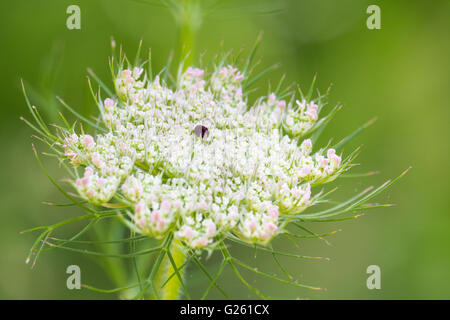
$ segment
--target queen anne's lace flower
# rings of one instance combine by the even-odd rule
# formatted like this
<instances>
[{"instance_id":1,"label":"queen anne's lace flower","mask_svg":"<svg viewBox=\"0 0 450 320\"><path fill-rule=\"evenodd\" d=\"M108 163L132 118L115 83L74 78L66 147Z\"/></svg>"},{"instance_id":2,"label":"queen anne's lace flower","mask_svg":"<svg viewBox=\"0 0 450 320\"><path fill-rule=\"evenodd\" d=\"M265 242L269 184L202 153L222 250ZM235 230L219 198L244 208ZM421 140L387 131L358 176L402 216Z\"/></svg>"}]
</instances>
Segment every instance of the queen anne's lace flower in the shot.
<instances>
[{"instance_id":1,"label":"queen anne's lace flower","mask_svg":"<svg viewBox=\"0 0 450 320\"><path fill-rule=\"evenodd\" d=\"M117 97L108 97L101 105L103 121L109 132L94 136L68 132L64 143L65 155L74 166L84 166L84 175L74 182L75 187L83 198L94 204L103 205L114 199L129 205L133 225L140 233L157 238L163 238L170 232L187 247L195 249L212 247L229 232L250 243L266 244L283 230L289 215L298 214L313 204L316 198L311 195L311 186L333 180L343 170L340 156L332 149L314 152L311 140L302 138L318 121L321 106L319 102L302 100L288 103L273 93L258 101L257 105L250 107L242 88L243 74L233 66L218 67L211 75L200 69L190 67L181 75L175 88L168 87L158 76L150 80L141 67L120 71L114 81Z\"/></svg>"}]
</instances>

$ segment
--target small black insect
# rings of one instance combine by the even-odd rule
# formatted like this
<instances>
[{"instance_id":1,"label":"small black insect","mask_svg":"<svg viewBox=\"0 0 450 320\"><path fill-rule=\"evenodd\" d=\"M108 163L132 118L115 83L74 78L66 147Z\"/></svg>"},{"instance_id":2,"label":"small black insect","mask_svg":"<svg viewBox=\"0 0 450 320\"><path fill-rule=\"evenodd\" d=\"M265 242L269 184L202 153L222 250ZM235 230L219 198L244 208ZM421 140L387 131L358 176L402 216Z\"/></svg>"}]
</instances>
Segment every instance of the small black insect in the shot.
<instances>
[{"instance_id":1,"label":"small black insect","mask_svg":"<svg viewBox=\"0 0 450 320\"><path fill-rule=\"evenodd\" d=\"M194 134L198 137L203 139L207 139L209 135L209 131L207 127L203 125L199 124L195 126L194 130Z\"/></svg>"}]
</instances>

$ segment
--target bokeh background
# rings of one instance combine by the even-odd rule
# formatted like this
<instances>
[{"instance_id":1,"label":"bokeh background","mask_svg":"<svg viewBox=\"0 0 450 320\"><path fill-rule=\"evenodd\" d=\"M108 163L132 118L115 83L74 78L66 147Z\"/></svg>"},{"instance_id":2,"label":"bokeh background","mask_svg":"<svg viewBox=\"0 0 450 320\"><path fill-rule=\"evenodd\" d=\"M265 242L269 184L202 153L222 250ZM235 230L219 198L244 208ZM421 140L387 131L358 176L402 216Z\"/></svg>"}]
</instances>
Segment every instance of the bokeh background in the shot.
<instances>
[{"instance_id":1,"label":"bokeh background","mask_svg":"<svg viewBox=\"0 0 450 320\"><path fill-rule=\"evenodd\" d=\"M341 188L335 197L340 199L396 176L411 165L412 169L401 181L380 197L377 201L395 203L396 207L373 211L359 219L330 224L310 225L319 232L340 228L344 230L329 239L331 247L316 239L298 241L299 249L282 239L274 244L291 252L331 257L329 262L282 258L281 263L302 282L325 287L326 291L317 292L288 286L244 272L249 281L268 295L285 298L331 299L450 299L449 107L450 95L450 1L309 0L249 1L218 1L204 16L198 33L195 58L205 50L205 60L220 51L222 39L224 49L251 47L260 31L264 31L264 39L257 56L262 59L259 68L281 62L281 68L256 84L265 94L268 82L274 83L286 71L288 79L307 87L316 72L318 88L323 91L333 82L330 105L342 101L344 108L324 133L324 140L343 137L368 120L376 116L378 121L354 140L351 147L364 145L354 172L380 171L378 175L357 179L342 179L336 184ZM164 65L168 55L177 45L177 22L168 10L148 0L17 0L0 2L0 178L0 299L73 299L86 298L109 299L117 296L66 288L66 266L78 264L82 271L82 282L109 289L113 285L97 262L86 256L60 250L43 253L32 270L24 261L37 234L20 235L19 231L35 226L50 224L81 213L79 209L47 207L42 201L65 202L39 168L31 150L32 132L18 117L30 118L20 88L20 78L24 79L34 104L40 107L50 123L60 108L54 97L58 95L86 116L95 109L86 81L86 68L90 67L104 79L110 79L107 58L110 54L110 36L122 45L132 58L142 37L144 48L152 47L154 68L159 69ZM255 298L228 269L219 282L232 298ZM235 254L264 271L281 274L269 256L259 254L254 262L253 251L231 248ZM200 295L209 281L192 266L188 266L187 282L194 296ZM381 7L381 30L368 30L366 7L375 3ZM68 30L66 8L73 3L81 7L81 30ZM368 290L366 268L373 263L381 268L381 290ZM61 179L65 176L53 159L44 162L54 176ZM218 255L214 255L206 262L212 271L217 267ZM218 292L213 290L209 298L221 298ZM75 231L76 227L66 229L66 236Z\"/></svg>"}]
</instances>

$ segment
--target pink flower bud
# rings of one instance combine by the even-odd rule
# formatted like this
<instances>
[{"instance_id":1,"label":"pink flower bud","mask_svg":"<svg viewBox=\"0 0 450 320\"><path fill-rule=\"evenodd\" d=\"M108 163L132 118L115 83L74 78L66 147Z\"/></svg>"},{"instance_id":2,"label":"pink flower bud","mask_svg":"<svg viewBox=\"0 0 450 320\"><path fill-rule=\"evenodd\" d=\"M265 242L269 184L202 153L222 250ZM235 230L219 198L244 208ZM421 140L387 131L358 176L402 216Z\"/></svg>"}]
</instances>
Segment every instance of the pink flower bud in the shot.
<instances>
[{"instance_id":1,"label":"pink flower bud","mask_svg":"<svg viewBox=\"0 0 450 320\"><path fill-rule=\"evenodd\" d=\"M141 228L144 228L146 223L146 220L143 218L142 218L138 220L138 223Z\"/></svg>"},{"instance_id":2,"label":"pink flower bud","mask_svg":"<svg viewBox=\"0 0 450 320\"><path fill-rule=\"evenodd\" d=\"M94 172L92 168L90 167L86 167L84 172L84 176L91 176Z\"/></svg>"},{"instance_id":3,"label":"pink flower bud","mask_svg":"<svg viewBox=\"0 0 450 320\"><path fill-rule=\"evenodd\" d=\"M138 79L142 73L143 71L143 69L141 68L135 67L133 70L133 75L135 79Z\"/></svg>"},{"instance_id":4,"label":"pink flower bud","mask_svg":"<svg viewBox=\"0 0 450 320\"><path fill-rule=\"evenodd\" d=\"M106 100L105 98L104 105L107 107L112 107L114 104L114 100L110 99L112 98L107 98Z\"/></svg>"},{"instance_id":5,"label":"pink flower bud","mask_svg":"<svg viewBox=\"0 0 450 320\"><path fill-rule=\"evenodd\" d=\"M231 206L229 210L229 212L228 216L232 219L234 220L235 219L238 217L238 210L237 206Z\"/></svg>"},{"instance_id":6,"label":"pink flower bud","mask_svg":"<svg viewBox=\"0 0 450 320\"><path fill-rule=\"evenodd\" d=\"M312 143L311 139L307 139L303 141L301 145L301 148L306 151L310 151L312 148Z\"/></svg>"},{"instance_id":7,"label":"pink flower bud","mask_svg":"<svg viewBox=\"0 0 450 320\"><path fill-rule=\"evenodd\" d=\"M303 198L304 203L305 202L308 202L310 199L311 193L311 189L310 184L307 184Z\"/></svg>"},{"instance_id":8,"label":"pink flower bud","mask_svg":"<svg viewBox=\"0 0 450 320\"><path fill-rule=\"evenodd\" d=\"M271 103L275 103L276 101L276 97L274 93L271 93L268 98L268 101Z\"/></svg>"},{"instance_id":9,"label":"pink flower bud","mask_svg":"<svg viewBox=\"0 0 450 320\"><path fill-rule=\"evenodd\" d=\"M305 114L306 115L312 120L314 121L318 119L317 111L316 110L312 110L310 109L306 111Z\"/></svg>"},{"instance_id":10,"label":"pink flower bud","mask_svg":"<svg viewBox=\"0 0 450 320\"><path fill-rule=\"evenodd\" d=\"M192 239L194 237L194 233L193 229L189 226L187 226L186 228L185 226L184 232L184 236L188 239Z\"/></svg>"},{"instance_id":11,"label":"pink flower bud","mask_svg":"<svg viewBox=\"0 0 450 320\"><path fill-rule=\"evenodd\" d=\"M256 220L253 219L251 222L250 220L249 227L251 231L255 231L257 229L258 225L256 221Z\"/></svg>"},{"instance_id":12,"label":"pink flower bud","mask_svg":"<svg viewBox=\"0 0 450 320\"><path fill-rule=\"evenodd\" d=\"M222 67L219 73L220 76L222 77L226 77L228 73L227 69L224 67Z\"/></svg>"},{"instance_id":13,"label":"pink flower bud","mask_svg":"<svg viewBox=\"0 0 450 320\"><path fill-rule=\"evenodd\" d=\"M147 206L146 205L143 201L141 201L137 203L135 207L135 212L138 214L143 214L145 211Z\"/></svg>"},{"instance_id":14,"label":"pink flower bud","mask_svg":"<svg viewBox=\"0 0 450 320\"><path fill-rule=\"evenodd\" d=\"M318 104L317 106L314 102L310 102L310 104L308 106L308 110L317 111L318 109Z\"/></svg>"},{"instance_id":15,"label":"pink flower bud","mask_svg":"<svg viewBox=\"0 0 450 320\"><path fill-rule=\"evenodd\" d=\"M207 245L209 241L208 242L208 238L204 237L200 238L197 242L197 247L203 247Z\"/></svg>"},{"instance_id":16,"label":"pink flower bud","mask_svg":"<svg viewBox=\"0 0 450 320\"><path fill-rule=\"evenodd\" d=\"M285 100L281 100L276 102L276 106L282 110L284 110L286 106L286 102Z\"/></svg>"},{"instance_id":17,"label":"pink flower bud","mask_svg":"<svg viewBox=\"0 0 450 320\"><path fill-rule=\"evenodd\" d=\"M335 165L335 167L339 167L341 161L341 157L337 155L333 154L335 155L332 155L331 160Z\"/></svg>"},{"instance_id":18,"label":"pink flower bud","mask_svg":"<svg viewBox=\"0 0 450 320\"><path fill-rule=\"evenodd\" d=\"M151 219L156 222L160 219L161 215L160 211L158 210L154 210L151 215Z\"/></svg>"},{"instance_id":19,"label":"pink flower bud","mask_svg":"<svg viewBox=\"0 0 450 320\"><path fill-rule=\"evenodd\" d=\"M130 70L123 70L121 74L123 79L124 77L125 79L131 76L131 74Z\"/></svg>"},{"instance_id":20,"label":"pink flower bud","mask_svg":"<svg viewBox=\"0 0 450 320\"><path fill-rule=\"evenodd\" d=\"M70 139L73 141L71 142L77 143L78 141L78 136L76 134L72 134L70 137Z\"/></svg>"},{"instance_id":21,"label":"pink flower bud","mask_svg":"<svg viewBox=\"0 0 450 320\"><path fill-rule=\"evenodd\" d=\"M88 185L90 180L91 179L87 176L82 178L81 179L81 185L84 186Z\"/></svg>"},{"instance_id":22,"label":"pink flower bud","mask_svg":"<svg viewBox=\"0 0 450 320\"><path fill-rule=\"evenodd\" d=\"M166 224L166 221L162 219L160 220L158 220L157 223L157 230L159 231L163 230Z\"/></svg>"},{"instance_id":23,"label":"pink flower bud","mask_svg":"<svg viewBox=\"0 0 450 320\"><path fill-rule=\"evenodd\" d=\"M216 232L216 227L214 223L210 221L207 225L206 230L207 230L206 232L208 236L213 236Z\"/></svg>"},{"instance_id":24,"label":"pink flower bud","mask_svg":"<svg viewBox=\"0 0 450 320\"><path fill-rule=\"evenodd\" d=\"M92 148L95 144L95 142L92 136L90 135L85 135L83 138L83 142L86 147L88 148Z\"/></svg>"},{"instance_id":25,"label":"pink flower bud","mask_svg":"<svg viewBox=\"0 0 450 320\"><path fill-rule=\"evenodd\" d=\"M332 149L332 148L328 150L327 152L327 156L330 160L332 156L335 155L335 149Z\"/></svg>"},{"instance_id":26,"label":"pink flower bud","mask_svg":"<svg viewBox=\"0 0 450 320\"><path fill-rule=\"evenodd\" d=\"M278 228L275 224L271 223L265 223L263 226L264 229L271 232L278 230Z\"/></svg>"}]
</instances>

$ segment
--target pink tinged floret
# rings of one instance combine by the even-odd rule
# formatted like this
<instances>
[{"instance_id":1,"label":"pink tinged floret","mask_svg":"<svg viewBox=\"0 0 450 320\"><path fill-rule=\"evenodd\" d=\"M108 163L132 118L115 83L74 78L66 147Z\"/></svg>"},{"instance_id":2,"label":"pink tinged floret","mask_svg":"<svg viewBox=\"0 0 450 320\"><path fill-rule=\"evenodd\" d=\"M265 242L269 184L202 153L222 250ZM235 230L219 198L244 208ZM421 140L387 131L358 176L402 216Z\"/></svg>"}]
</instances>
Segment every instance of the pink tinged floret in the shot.
<instances>
[{"instance_id":1,"label":"pink tinged floret","mask_svg":"<svg viewBox=\"0 0 450 320\"><path fill-rule=\"evenodd\" d=\"M213 222L209 222L207 225L207 235L210 236L214 235L216 232L216 227L214 223Z\"/></svg>"},{"instance_id":2,"label":"pink tinged floret","mask_svg":"<svg viewBox=\"0 0 450 320\"><path fill-rule=\"evenodd\" d=\"M163 230L166 224L166 221L162 219L160 220L158 220L157 223L157 228L159 231Z\"/></svg>"},{"instance_id":3,"label":"pink tinged floret","mask_svg":"<svg viewBox=\"0 0 450 320\"><path fill-rule=\"evenodd\" d=\"M307 202L308 201L310 200L311 194L311 188L309 184L306 187L305 192L303 197L303 201Z\"/></svg>"},{"instance_id":4,"label":"pink tinged floret","mask_svg":"<svg viewBox=\"0 0 450 320\"><path fill-rule=\"evenodd\" d=\"M152 221L156 222L160 220L161 216L161 212L158 210L154 210L151 215L151 217Z\"/></svg>"},{"instance_id":5,"label":"pink tinged floret","mask_svg":"<svg viewBox=\"0 0 450 320\"><path fill-rule=\"evenodd\" d=\"M70 160L74 160L76 156L76 154L72 152L67 151L65 152L65 156L67 156Z\"/></svg>"},{"instance_id":6,"label":"pink tinged floret","mask_svg":"<svg viewBox=\"0 0 450 320\"><path fill-rule=\"evenodd\" d=\"M92 168L90 167L86 167L84 171L84 176L87 176L85 177L91 176L94 172Z\"/></svg>"},{"instance_id":7,"label":"pink tinged floret","mask_svg":"<svg viewBox=\"0 0 450 320\"><path fill-rule=\"evenodd\" d=\"M73 141L71 142L77 143L78 141L78 136L76 134L72 134L70 137L70 139Z\"/></svg>"},{"instance_id":8,"label":"pink tinged floret","mask_svg":"<svg viewBox=\"0 0 450 320\"><path fill-rule=\"evenodd\" d=\"M237 89L236 96L239 100L242 96L242 88L240 87Z\"/></svg>"},{"instance_id":9,"label":"pink tinged floret","mask_svg":"<svg viewBox=\"0 0 450 320\"><path fill-rule=\"evenodd\" d=\"M95 144L94 138L90 135L85 135L83 138L83 142L86 147L90 148L94 146Z\"/></svg>"},{"instance_id":10,"label":"pink tinged floret","mask_svg":"<svg viewBox=\"0 0 450 320\"><path fill-rule=\"evenodd\" d=\"M207 245L209 241L208 238L204 237L203 237L199 239L198 238L197 245L198 247L202 247Z\"/></svg>"},{"instance_id":11,"label":"pink tinged floret","mask_svg":"<svg viewBox=\"0 0 450 320\"><path fill-rule=\"evenodd\" d=\"M220 69L219 75L222 77L226 77L228 73L227 68L224 67Z\"/></svg>"},{"instance_id":12,"label":"pink tinged floret","mask_svg":"<svg viewBox=\"0 0 450 320\"><path fill-rule=\"evenodd\" d=\"M203 77L204 75L204 70L198 69L196 69L196 76L199 77Z\"/></svg>"},{"instance_id":13,"label":"pink tinged floret","mask_svg":"<svg viewBox=\"0 0 450 320\"><path fill-rule=\"evenodd\" d=\"M276 102L276 106L282 110L284 110L286 106L286 102L285 100L281 100Z\"/></svg>"},{"instance_id":14,"label":"pink tinged floret","mask_svg":"<svg viewBox=\"0 0 450 320\"><path fill-rule=\"evenodd\" d=\"M270 232L273 232L278 230L278 228L275 224L271 223L265 223L263 226L264 229Z\"/></svg>"},{"instance_id":15,"label":"pink tinged floret","mask_svg":"<svg viewBox=\"0 0 450 320\"><path fill-rule=\"evenodd\" d=\"M103 163L102 159L101 158L97 156L93 156L92 159L93 164L97 167L101 167Z\"/></svg>"},{"instance_id":16,"label":"pink tinged floret","mask_svg":"<svg viewBox=\"0 0 450 320\"><path fill-rule=\"evenodd\" d=\"M82 178L81 179L81 185L84 186L88 185L90 180L89 176L87 176Z\"/></svg>"},{"instance_id":17,"label":"pink tinged floret","mask_svg":"<svg viewBox=\"0 0 450 320\"><path fill-rule=\"evenodd\" d=\"M235 77L236 82L237 81L240 81L244 79L244 76L242 74L238 73Z\"/></svg>"},{"instance_id":18,"label":"pink tinged floret","mask_svg":"<svg viewBox=\"0 0 450 320\"><path fill-rule=\"evenodd\" d=\"M173 204L176 209L177 209L181 208L182 204L182 201L178 199L174 201L174 204Z\"/></svg>"},{"instance_id":19,"label":"pink tinged floret","mask_svg":"<svg viewBox=\"0 0 450 320\"><path fill-rule=\"evenodd\" d=\"M260 238L265 241L269 240L272 235L271 232L267 231L262 233L261 232Z\"/></svg>"},{"instance_id":20,"label":"pink tinged floret","mask_svg":"<svg viewBox=\"0 0 450 320\"><path fill-rule=\"evenodd\" d=\"M106 179L103 178L99 178L97 182L97 185L100 187L104 187L106 183Z\"/></svg>"},{"instance_id":21,"label":"pink tinged floret","mask_svg":"<svg viewBox=\"0 0 450 320\"><path fill-rule=\"evenodd\" d=\"M305 100L301 100L303 101L296 100L296 103L300 109L303 109L305 107L306 103L306 102Z\"/></svg>"},{"instance_id":22,"label":"pink tinged floret","mask_svg":"<svg viewBox=\"0 0 450 320\"><path fill-rule=\"evenodd\" d=\"M190 67L188 67L185 72L185 75L192 76L194 76L194 68Z\"/></svg>"},{"instance_id":23,"label":"pink tinged floret","mask_svg":"<svg viewBox=\"0 0 450 320\"><path fill-rule=\"evenodd\" d=\"M94 197L95 194L93 190L92 191L91 189L87 191L87 195L90 197Z\"/></svg>"},{"instance_id":24,"label":"pink tinged floret","mask_svg":"<svg viewBox=\"0 0 450 320\"><path fill-rule=\"evenodd\" d=\"M207 205L206 201L202 200L204 201L201 201L198 205L199 209L206 210L208 209L208 203Z\"/></svg>"},{"instance_id":25,"label":"pink tinged floret","mask_svg":"<svg viewBox=\"0 0 450 320\"><path fill-rule=\"evenodd\" d=\"M312 143L311 139L307 139L303 141L301 145L301 147L307 150L313 149L312 148Z\"/></svg>"},{"instance_id":26,"label":"pink tinged floret","mask_svg":"<svg viewBox=\"0 0 450 320\"><path fill-rule=\"evenodd\" d=\"M141 228L144 228L146 223L146 220L143 218L142 218L138 220L138 223Z\"/></svg>"},{"instance_id":27,"label":"pink tinged floret","mask_svg":"<svg viewBox=\"0 0 450 320\"><path fill-rule=\"evenodd\" d=\"M236 201L240 201L244 199L245 197L245 193L243 192L239 192L235 194L234 197Z\"/></svg>"},{"instance_id":28,"label":"pink tinged floret","mask_svg":"<svg viewBox=\"0 0 450 320\"><path fill-rule=\"evenodd\" d=\"M301 177L304 177L308 175L311 171L311 167L308 165L307 165L301 169L299 173L300 178Z\"/></svg>"},{"instance_id":29,"label":"pink tinged floret","mask_svg":"<svg viewBox=\"0 0 450 320\"><path fill-rule=\"evenodd\" d=\"M276 101L276 97L274 93L271 93L268 98L268 101L271 103L275 103Z\"/></svg>"},{"instance_id":30,"label":"pink tinged floret","mask_svg":"<svg viewBox=\"0 0 450 320\"><path fill-rule=\"evenodd\" d=\"M135 212L138 214L142 214L144 213L146 208L146 204L142 201L140 201L140 202L136 204L135 208Z\"/></svg>"},{"instance_id":31,"label":"pink tinged floret","mask_svg":"<svg viewBox=\"0 0 450 320\"><path fill-rule=\"evenodd\" d=\"M125 79L126 83L132 83L134 81L133 77L130 76L126 77L126 81Z\"/></svg>"},{"instance_id":32,"label":"pink tinged floret","mask_svg":"<svg viewBox=\"0 0 450 320\"><path fill-rule=\"evenodd\" d=\"M320 156L319 161L320 166L324 167L328 165L328 159L322 156Z\"/></svg>"},{"instance_id":33,"label":"pink tinged floret","mask_svg":"<svg viewBox=\"0 0 450 320\"><path fill-rule=\"evenodd\" d=\"M337 167L339 167L341 161L341 157L337 155L333 154L335 155L332 155L331 160L335 165Z\"/></svg>"},{"instance_id":34,"label":"pink tinged floret","mask_svg":"<svg viewBox=\"0 0 450 320\"><path fill-rule=\"evenodd\" d=\"M278 219L279 214L279 210L277 206L270 206L272 207L268 210L268 214L272 217L276 219L277 217Z\"/></svg>"},{"instance_id":35,"label":"pink tinged floret","mask_svg":"<svg viewBox=\"0 0 450 320\"><path fill-rule=\"evenodd\" d=\"M308 109L305 113L310 119L315 121L316 120L318 119L317 111L316 110Z\"/></svg>"},{"instance_id":36,"label":"pink tinged floret","mask_svg":"<svg viewBox=\"0 0 450 320\"><path fill-rule=\"evenodd\" d=\"M273 112L273 116L274 116L276 120L281 113L282 113L282 109L278 107L276 107Z\"/></svg>"},{"instance_id":37,"label":"pink tinged floret","mask_svg":"<svg viewBox=\"0 0 450 320\"><path fill-rule=\"evenodd\" d=\"M310 110L317 111L318 109L318 105L317 105L313 102L311 102L308 106L308 110Z\"/></svg>"},{"instance_id":38,"label":"pink tinged floret","mask_svg":"<svg viewBox=\"0 0 450 320\"><path fill-rule=\"evenodd\" d=\"M185 73L185 74L190 76L199 78L203 77L204 73L204 70L198 68L188 67Z\"/></svg>"},{"instance_id":39,"label":"pink tinged floret","mask_svg":"<svg viewBox=\"0 0 450 320\"><path fill-rule=\"evenodd\" d=\"M143 71L143 69L141 68L135 67L133 70L133 76L137 79L139 78Z\"/></svg>"},{"instance_id":40,"label":"pink tinged floret","mask_svg":"<svg viewBox=\"0 0 450 320\"><path fill-rule=\"evenodd\" d=\"M161 211L166 213L170 211L171 205L171 203L169 201L165 200L164 199L161 203L160 207Z\"/></svg>"},{"instance_id":41,"label":"pink tinged floret","mask_svg":"<svg viewBox=\"0 0 450 320\"><path fill-rule=\"evenodd\" d=\"M193 230L190 226L186 226L188 227L185 227L184 233L184 237L188 239L192 239L194 236L195 235Z\"/></svg>"},{"instance_id":42,"label":"pink tinged floret","mask_svg":"<svg viewBox=\"0 0 450 320\"><path fill-rule=\"evenodd\" d=\"M238 70L238 69L230 65L229 64L228 69L230 72L230 74L235 74Z\"/></svg>"},{"instance_id":43,"label":"pink tinged floret","mask_svg":"<svg viewBox=\"0 0 450 320\"><path fill-rule=\"evenodd\" d=\"M253 219L251 222L250 220L249 227L251 231L255 231L256 230L258 226L257 221Z\"/></svg>"},{"instance_id":44,"label":"pink tinged floret","mask_svg":"<svg viewBox=\"0 0 450 320\"><path fill-rule=\"evenodd\" d=\"M335 149L332 148L328 150L327 152L327 156L330 160L334 154L335 156Z\"/></svg>"},{"instance_id":45,"label":"pink tinged floret","mask_svg":"<svg viewBox=\"0 0 450 320\"><path fill-rule=\"evenodd\" d=\"M110 107L114 105L114 100L110 98L106 98L108 99L105 99L104 104L106 107Z\"/></svg>"},{"instance_id":46,"label":"pink tinged floret","mask_svg":"<svg viewBox=\"0 0 450 320\"><path fill-rule=\"evenodd\" d=\"M129 70L123 70L121 74L123 78L127 78L131 76L131 71Z\"/></svg>"},{"instance_id":47,"label":"pink tinged floret","mask_svg":"<svg viewBox=\"0 0 450 320\"><path fill-rule=\"evenodd\" d=\"M160 84L160 79L159 75L156 75L154 81L154 85L159 86Z\"/></svg>"},{"instance_id":48,"label":"pink tinged floret","mask_svg":"<svg viewBox=\"0 0 450 320\"><path fill-rule=\"evenodd\" d=\"M301 188L298 187L294 187L292 190L292 194L294 197L298 197L301 193L302 194Z\"/></svg>"},{"instance_id":49,"label":"pink tinged floret","mask_svg":"<svg viewBox=\"0 0 450 320\"><path fill-rule=\"evenodd\" d=\"M238 212L237 207L232 207L229 212L229 217L234 220L235 219L238 217Z\"/></svg>"}]
</instances>

